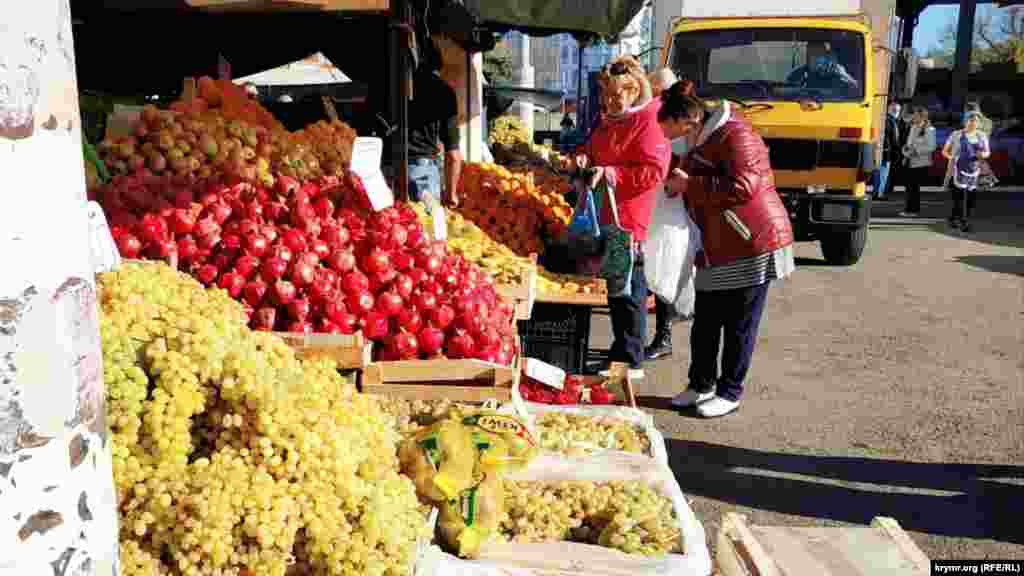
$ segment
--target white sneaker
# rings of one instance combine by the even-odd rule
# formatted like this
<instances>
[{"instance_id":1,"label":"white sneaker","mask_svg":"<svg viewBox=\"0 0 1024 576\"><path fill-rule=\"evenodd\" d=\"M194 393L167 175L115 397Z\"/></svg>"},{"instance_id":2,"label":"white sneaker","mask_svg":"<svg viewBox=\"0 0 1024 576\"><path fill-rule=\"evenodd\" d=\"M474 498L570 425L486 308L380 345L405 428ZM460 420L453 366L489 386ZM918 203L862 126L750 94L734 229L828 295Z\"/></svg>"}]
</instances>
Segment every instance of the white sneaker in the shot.
<instances>
[{"instance_id":1,"label":"white sneaker","mask_svg":"<svg viewBox=\"0 0 1024 576\"><path fill-rule=\"evenodd\" d=\"M704 403L715 398L715 392L711 391L702 393L696 391L692 389L688 389L683 392L675 396L671 401L671 406L675 408L685 408Z\"/></svg>"},{"instance_id":2,"label":"white sneaker","mask_svg":"<svg viewBox=\"0 0 1024 576\"><path fill-rule=\"evenodd\" d=\"M724 416L736 410L740 402L728 400L717 396L701 404L697 408L698 412L702 417L709 418L714 418Z\"/></svg>"}]
</instances>

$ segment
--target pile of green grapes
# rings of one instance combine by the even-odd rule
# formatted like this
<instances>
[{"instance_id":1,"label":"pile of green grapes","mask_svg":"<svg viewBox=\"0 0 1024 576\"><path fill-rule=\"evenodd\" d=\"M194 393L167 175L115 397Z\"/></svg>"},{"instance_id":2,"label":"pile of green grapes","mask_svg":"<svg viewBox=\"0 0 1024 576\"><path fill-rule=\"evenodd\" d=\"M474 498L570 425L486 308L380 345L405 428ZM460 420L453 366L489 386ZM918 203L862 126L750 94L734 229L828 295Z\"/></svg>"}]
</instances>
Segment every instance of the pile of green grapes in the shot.
<instances>
[{"instance_id":1,"label":"pile of green grapes","mask_svg":"<svg viewBox=\"0 0 1024 576\"><path fill-rule=\"evenodd\" d=\"M536 425L541 447L546 450L574 455L592 450L606 449L645 454L649 457L652 453L650 440L640 427L626 421L612 417L579 415L556 412L547 412L537 416Z\"/></svg>"},{"instance_id":2,"label":"pile of green grapes","mask_svg":"<svg viewBox=\"0 0 1024 576\"><path fill-rule=\"evenodd\" d=\"M598 545L618 549L626 553L652 555L682 552L679 525L671 500L660 494L645 483L637 481L594 482L581 481L544 482L540 481L505 481L505 500L506 516L501 523L501 535L510 542L530 543L568 541Z\"/></svg>"},{"instance_id":3,"label":"pile of green grapes","mask_svg":"<svg viewBox=\"0 0 1024 576\"><path fill-rule=\"evenodd\" d=\"M398 473L396 450L399 434L376 400L358 393L328 361L299 361L290 348L274 336L249 330L242 306L221 290L207 290L188 276L159 263L126 263L119 271L100 276L102 346L120 516L122 574L191 576L394 575L411 573L417 540L430 535L411 481Z\"/></svg>"}]
</instances>

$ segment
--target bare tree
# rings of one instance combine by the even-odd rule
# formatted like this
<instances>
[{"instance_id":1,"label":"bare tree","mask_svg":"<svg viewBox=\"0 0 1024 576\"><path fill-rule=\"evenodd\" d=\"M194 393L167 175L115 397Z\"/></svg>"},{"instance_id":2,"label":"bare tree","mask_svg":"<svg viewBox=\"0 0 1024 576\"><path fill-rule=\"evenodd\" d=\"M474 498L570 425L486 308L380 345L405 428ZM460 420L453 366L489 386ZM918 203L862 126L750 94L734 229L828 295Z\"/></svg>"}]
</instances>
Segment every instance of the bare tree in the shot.
<instances>
[{"instance_id":1,"label":"bare tree","mask_svg":"<svg viewBox=\"0 0 1024 576\"><path fill-rule=\"evenodd\" d=\"M971 61L973 65L996 63L1016 63L1019 67L1024 66L1024 7L1018 6L999 8L988 6L981 6L976 16ZM942 65L951 66L954 58L957 35L957 22L955 16L946 24L939 46L931 50L926 56L934 58Z\"/></svg>"}]
</instances>

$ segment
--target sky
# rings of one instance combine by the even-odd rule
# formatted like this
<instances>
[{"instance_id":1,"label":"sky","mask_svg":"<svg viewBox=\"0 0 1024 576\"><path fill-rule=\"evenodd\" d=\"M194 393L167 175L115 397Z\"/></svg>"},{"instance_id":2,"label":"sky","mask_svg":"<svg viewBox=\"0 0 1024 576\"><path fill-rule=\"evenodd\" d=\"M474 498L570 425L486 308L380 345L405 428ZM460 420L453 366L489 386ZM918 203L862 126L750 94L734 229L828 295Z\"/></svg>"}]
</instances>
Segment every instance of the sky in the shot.
<instances>
[{"instance_id":1,"label":"sky","mask_svg":"<svg viewBox=\"0 0 1024 576\"><path fill-rule=\"evenodd\" d=\"M944 5L942 6L930 6L923 11L914 32L914 48L917 53L923 55L938 44L948 23L955 20L959 11L959 7L955 5Z\"/></svg>"}]
</instances>

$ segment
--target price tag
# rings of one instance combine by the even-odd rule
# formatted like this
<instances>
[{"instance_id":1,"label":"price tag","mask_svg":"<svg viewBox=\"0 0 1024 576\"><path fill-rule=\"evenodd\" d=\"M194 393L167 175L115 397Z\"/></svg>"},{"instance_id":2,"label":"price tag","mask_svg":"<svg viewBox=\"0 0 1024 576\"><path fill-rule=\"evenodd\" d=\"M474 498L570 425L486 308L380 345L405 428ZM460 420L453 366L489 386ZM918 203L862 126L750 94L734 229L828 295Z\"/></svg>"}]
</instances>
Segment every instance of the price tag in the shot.
<instances>
[{"instance_id":1,"label":"price tag","mask_svg":"<svg viewBox=\"0 0 1024 576\"><path fill-rule=\"evenodd\" d=\"M95 273L108 272L114 270L120 266L120 256L103 212L99 204L93 200L87 203L87 211L90 229L90 244L93 266Z\"/></svg>"},{"instance_id":2,"label":"price tag","mask_svg":"<svg viewBox=\"0 0 1024 576\"><path fill-rule=\"evenodd\" d=\"M434 239L439 240L447 240L447 221L445 209L439 203L433 207L431 212L432 222L432 230Z\"/></svg>"},{"instance_id":3,"label":"price tag","mask_svg":"<svg viewBox=\"0 0 1024 576\"><path fill-rule=\"evenodd\" d=\"M371 206L376 212L394 205L394 194L384 178L381 168L381 163L383 151L383 139L371 137L357 137L354 142L351 163L351 169L360 176L366 189Z\"/></svg>"}]
</instances>

